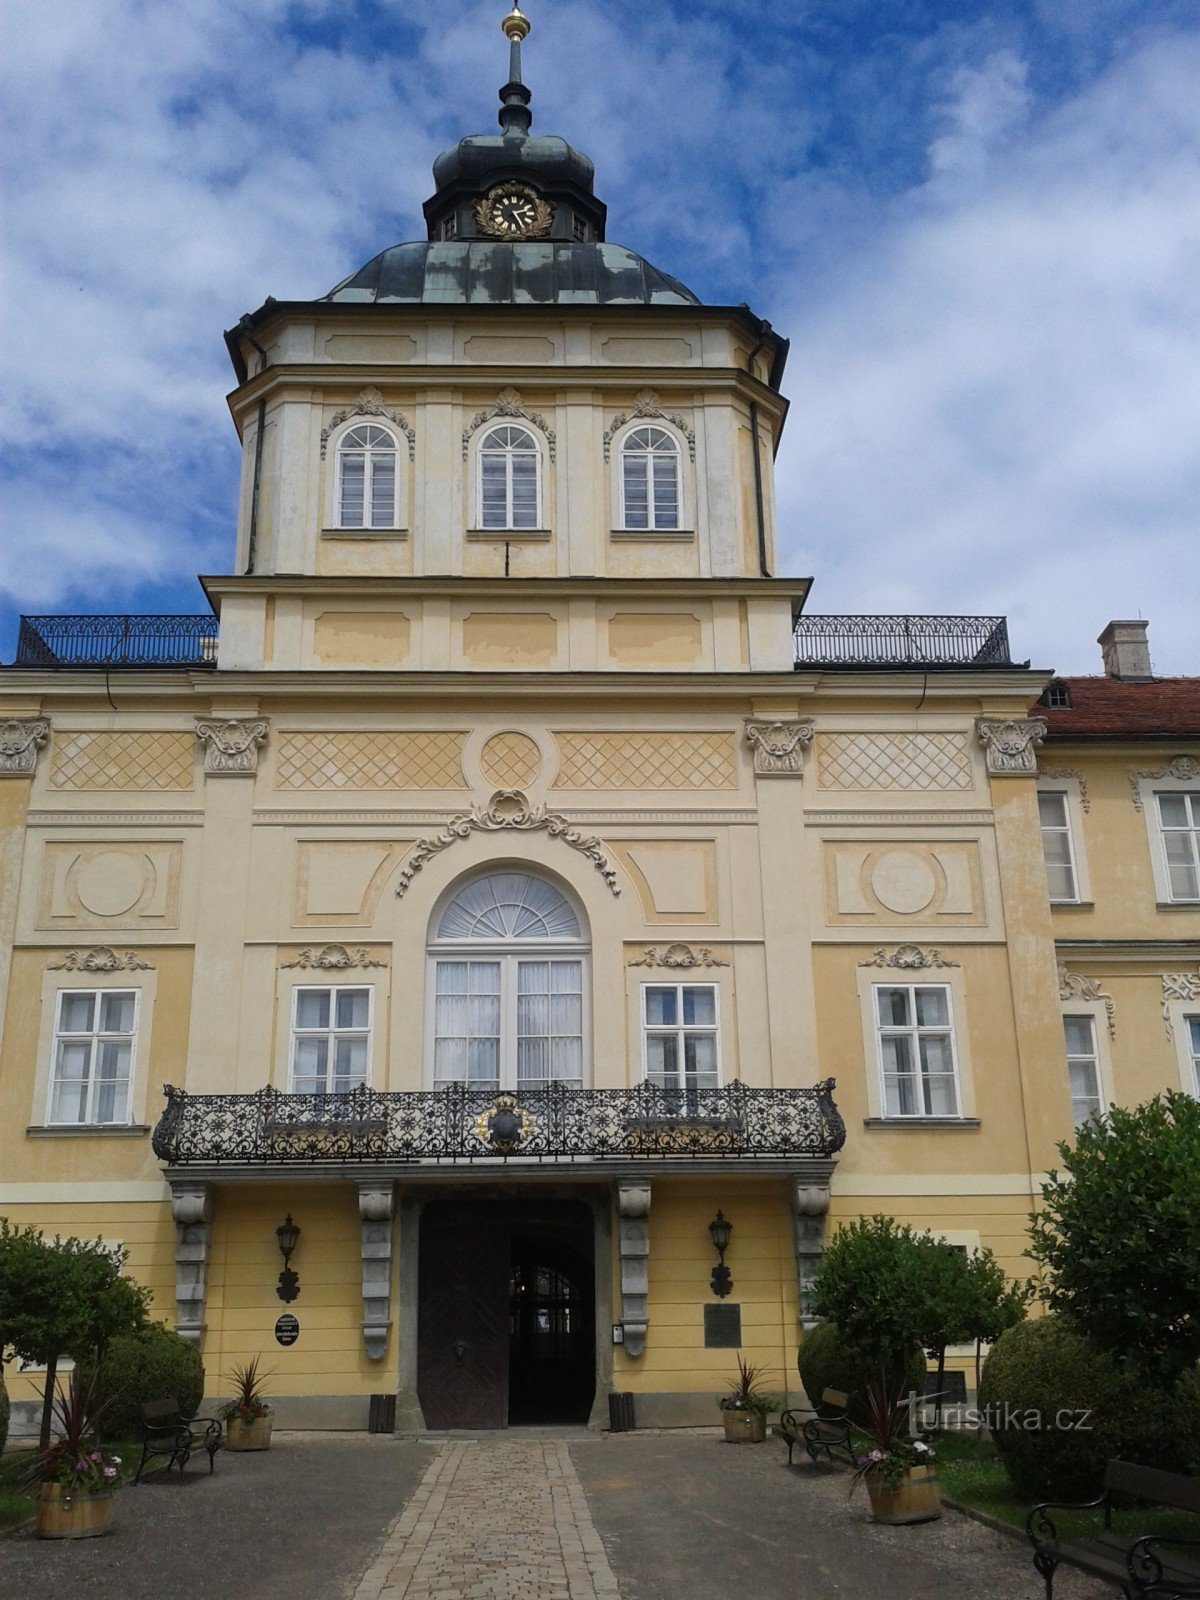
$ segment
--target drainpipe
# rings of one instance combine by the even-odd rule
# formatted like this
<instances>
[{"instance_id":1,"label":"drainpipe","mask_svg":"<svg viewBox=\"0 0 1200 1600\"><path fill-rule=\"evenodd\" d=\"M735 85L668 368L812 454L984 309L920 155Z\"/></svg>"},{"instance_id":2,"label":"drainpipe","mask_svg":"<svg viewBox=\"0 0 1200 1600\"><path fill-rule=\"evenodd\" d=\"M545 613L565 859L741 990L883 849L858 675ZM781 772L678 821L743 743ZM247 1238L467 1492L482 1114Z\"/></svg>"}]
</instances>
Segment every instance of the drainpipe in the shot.
<instances>
[{"instance_id":1,"label":"drainpipe","mask_svg":"<svg viewBox=\"0 0 1200 1600\"><path fill-rule=\"evenodd\" d=\"M247 576L253 573L256 550L263 442L266 408L266 401L264 397L259 400L258 408L251 510L248 544ZM259 374L269 365L268 354L249 332L250 319L248 315L242 318L239 327L244 338L258 353L261 359Z\"/></svg>"},{"instance_id":2,"label":"drainpipe","mask_svg":"<svg viewBox=\"0 0 1200 1600\"><path fill-rule=\"evenodd\" d=\"M759 415L757 401L751 400L749 407L752 435L760 574L765 577L771 577L767 556L764 492L759 431ZM770 322L763 321L760 325L760 339L748 357L748 371L754 377L756 359L767 344L772 330Z\"/></svg>"}]
</instances>

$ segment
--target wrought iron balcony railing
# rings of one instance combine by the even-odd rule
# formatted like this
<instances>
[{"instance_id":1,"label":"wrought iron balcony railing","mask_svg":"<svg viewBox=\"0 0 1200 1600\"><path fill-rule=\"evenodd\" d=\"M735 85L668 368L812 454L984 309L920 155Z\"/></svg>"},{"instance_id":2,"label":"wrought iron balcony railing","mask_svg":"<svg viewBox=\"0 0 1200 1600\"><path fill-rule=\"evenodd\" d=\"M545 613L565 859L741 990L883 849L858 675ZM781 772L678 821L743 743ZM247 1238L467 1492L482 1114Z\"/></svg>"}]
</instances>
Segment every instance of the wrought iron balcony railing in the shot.
<instances>
[{"instance_id":1,"label":"wrought iron balcony railing","mask_svg":"<svg viewBox=\"0 0 1200 1600\"><path fill-rule=\"evenodd\" d=\"M20 617L15 667L101 666L106 667L178 666L199 668L215 666L218 636L218 618L209 615L57 615Z\"/></svg>"},{"instance_id":2,"label":"wrought iron balcony railing","mask_svg":"<svg viewBox=\"0 0 1200 1600\"><path fill-rule=\"evenodd\" d=\"M801 613L794 627L795 667L827 665L845 667L911 667L1002 666L1012 665L1006 619L1002 617L915 615L810 615Z\"/></svg>"},{"instance_id":3,"label":"wrought iron balcony railing","mask_svg":"<svg viewBox=\"0 0 1200 1600\"><path fill-rule=\"evenodd\" d=\"M501 1093L455 1085L432 1091L386 1092L363 1087L341 1095L284 1094L269 1088L250 1094L193 1094L167 1085L165 1109L153 1133L153 1149L170 1166L234 1164L461 1163L520 1161L542 1163L635 1162L674 1159L830 1156L843 1146L846 1130L833 1098L833 1079L805 1089L752 1089L736 1081L716 1089L669 1091L646 1082L627 1089L587 1090L555 1086Z\"/></svg>"}]
</instances>

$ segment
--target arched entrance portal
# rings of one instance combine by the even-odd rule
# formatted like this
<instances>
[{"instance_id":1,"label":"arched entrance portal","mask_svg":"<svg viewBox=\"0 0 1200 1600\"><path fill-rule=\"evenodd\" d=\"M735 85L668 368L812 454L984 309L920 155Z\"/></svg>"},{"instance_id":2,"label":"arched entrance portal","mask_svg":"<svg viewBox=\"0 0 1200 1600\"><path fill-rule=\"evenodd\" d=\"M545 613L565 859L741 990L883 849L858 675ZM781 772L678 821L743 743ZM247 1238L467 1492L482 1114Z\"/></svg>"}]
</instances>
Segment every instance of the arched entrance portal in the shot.
<instances>
[{"instance_id":1,"label":"arched entrance portal","mask_svg":"<svg viewBox=\"0 0 1200 1600\"><path fill-rule=\"evenodd\" d=\"M592 1207L577 1201L494 1201L432 1201L421 1210L419 1243L417 1388L426 1426L431 1429L500 1428L511 1425L587 1423L596 1387L594 1229Z\"/></svg>"}]
</instances>

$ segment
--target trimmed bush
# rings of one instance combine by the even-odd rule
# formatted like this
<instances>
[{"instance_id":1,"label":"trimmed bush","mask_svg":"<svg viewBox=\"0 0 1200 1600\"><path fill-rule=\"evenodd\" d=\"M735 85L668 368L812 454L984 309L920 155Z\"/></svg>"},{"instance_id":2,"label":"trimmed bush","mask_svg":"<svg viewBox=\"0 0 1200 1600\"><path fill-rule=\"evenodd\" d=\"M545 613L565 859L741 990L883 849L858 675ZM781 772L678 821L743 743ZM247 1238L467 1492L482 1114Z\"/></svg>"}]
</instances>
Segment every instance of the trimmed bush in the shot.
<instances>
[{"instance_id":1,"label":"trimmed bush","mask_svg":"<svg viewBox=\"0 0 1200 1600\"><path fill-rule=\"evenodd\" d=\"M1017 1491L1031 1500L1050 1498L1087 1500L1100 1492L1105 1464L1114 1457L1171 1470L1187 1471L1200 1424L1200 1384L1188 1373L1167 1393L1092 1344L1064 1318L1051 1314L1017 1326L1000 1336L984 1364L979 1399L1007 1473Z\"/></svg>"},{"instance_id":2,"label":"trimmed bush","mask_svg":"<svg viewBox=\"0 0 1200 1600\"><path fill-rule=\"evenodd\" d=\"M0 1367L0 1454L2 1454L6 1444L10 1418L10 1403L4 1381L2 1365Z\"/></svg>"},{"instance_id":3,"label":"trimmed bush","mask_svg":"<svg viewBox=\"0 0 1200 1600\"><path fill-rule=\"evenodd\" d=\"M204 1368L199 1352L188 1342L158 1323L140 1332L111 1340L97 1370L97 1402L108 1405L103 1421L103 1431L110 1438L135 1438L139 1430L141 1404L169 1398L176 1400L184 1417L196 1413L204 1395Z\"/></svg>"},{"instance_id":4,"label":"trimmed bush","mask_svg":"<svg viewBox=\"0 0 1200 1600\"><path fill-rule=\"evenodd\" d=\"M878 1375L870 1362L844 1340L835 1324L827 1322L806 1333L801 1341L797 1363L802 1383L811 1405L820 1415L829 1409L822 1404L821 1397L827 1387L850 1394L852 1414L863 1400L868 1382ZM920 1394L925 1387L926 1364L924 1350L914 1345L906 1362L898 1364L890 1376L906 1395L913 1390Z\"/></svg>"}]
</instances>

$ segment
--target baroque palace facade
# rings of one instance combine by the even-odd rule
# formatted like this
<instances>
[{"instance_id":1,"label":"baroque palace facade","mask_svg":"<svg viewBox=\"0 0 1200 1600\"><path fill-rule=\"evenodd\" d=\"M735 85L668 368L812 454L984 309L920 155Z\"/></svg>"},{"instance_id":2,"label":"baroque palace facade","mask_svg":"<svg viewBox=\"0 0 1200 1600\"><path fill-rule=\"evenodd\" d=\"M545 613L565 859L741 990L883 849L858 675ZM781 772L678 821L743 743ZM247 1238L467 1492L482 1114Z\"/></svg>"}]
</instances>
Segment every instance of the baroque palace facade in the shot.
<instances>
[{"instance_id":1,"label":"baroque palace facade","mask_svg":"<svg viewBox=\"0 0 1200 1600\"><path fill-rule=\"evenodd\" d=\"M534 136L519 59L527 20L514 10L500 135L465 139L438 159L426 241L392 247L317 302L268 301L226 336L238 383L229 400L244 450L235 574L204 579L213 617L27 618L0 687L0 1209L18 1223L123 1243L162 1315L202 1347L213 1392L233 1362L266 1350L282 1425L367 1427L369 1418L407 1428L607 1419L610 1393L634 1394L639 1426L708 1422L738 1347L794 1398L807 1281L838 1221L883 1210L965 1245L987 1244L1020 1277L1026 1216L1074 1118L1178 1084L1200 1089L1200 680L1153 681L1136 625L1113 625L1104 678L1061 680L1012 662L1003 618L813 616L805 578L778 578L772 463L784 424L785 341L745 307L709 306L606 234L590 161L559 138ZM17 1414L30 1414L36 1374L12 1379Z\"/></svg>"}]
</instances>

